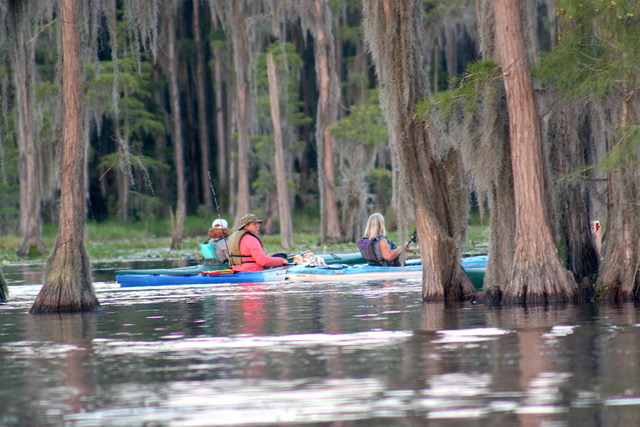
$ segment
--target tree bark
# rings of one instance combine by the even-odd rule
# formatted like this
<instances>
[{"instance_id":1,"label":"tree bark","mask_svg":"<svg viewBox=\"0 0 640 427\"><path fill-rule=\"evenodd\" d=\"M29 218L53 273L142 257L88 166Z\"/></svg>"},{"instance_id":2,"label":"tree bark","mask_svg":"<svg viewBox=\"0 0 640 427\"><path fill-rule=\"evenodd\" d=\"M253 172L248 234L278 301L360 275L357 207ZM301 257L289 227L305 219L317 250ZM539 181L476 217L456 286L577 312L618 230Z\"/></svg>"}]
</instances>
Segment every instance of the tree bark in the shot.
<instances>
[{"instance_id":1,"label":"tree bark","mask_svg":"<svg viewBox=\"0 0 640 427\"><path fill-rule=\"evenodd\" d=\"M61 41L62 115L63 128L61 158L60 222L54 248L46 264L44 283L29 313L73 312L94 310L100 307L92 285L89 258L84 245L85 211L85 135L83 131L84 119L83 93L82 88L84 77L81 55L79 15L77 0L61 0L59 5Z\"/></svg>"},{"instance_id":2,"label":"tree bark","mask_svg":"<svg viewBox=\"0 0 640 427\"><path fill-rule=\"evenodd\" d=\"M318 108L316 123L316 140L318 151L318 173L319 177L321 218L320 243L335 243L343 241L337 201L334 190L336 179L333 143L332 137L329 131L329 126L333 124L337 118L340 99L339 82L337 77L333 37L331 29L331 22L327 0L314 0L312 7L315 23L314 31L317 80L319 89Z\"/></svg>"},{"instance_id":3,"label":"tree bark","mask_svg":"<svg viewBox=\"0 0 640 427\"><path fill-rule=\"evenodd\" d=\"M40 148L35 142L33 134L32 106L32 80L33 42L29 40L29 30L30 26L27 2L10 2L11 16L9 20L14 38L12 45L12 62L16 93L16 132L19 150L20 202L20 230L23 240L17 251L18 257L24 257L29 255L33 248L39 254L44 254L47 250L41 236L41 195L39 159Z\"/></svg>"},{"instance_id":4,"label":"tree bark","mask_svg":"<svg viewBox=\"0 0 640 427\"><path fill-rule=\"evenodd\" d=\"M197 109L200 151L201 173L201 184L204 205L208 207L212 207L212 195L210 191L207 191L209 183L210 157L209 131L206 102L205 77L205 70L204 47L201 38L199 0L193 0L193 26L194 42L196 46L196 82Z\"/></svg>"},{"instance_id":5,"label":"tree bark","mask_svg":"<svg viewBox=\"0 0 640 427\"><path fill-rule=\"evenodd\" d=\"M557 206L553 212L559 212L557 222L556 240L561 241L560 252L566 266L573 274L576 281L586 286L580 288L592 293L592 286L588 283L597 276L599 267L599 257L596 238L592 234L590 225L589 192L584 182L579 182L574 184L557 183L553 191L557 201ZM558 110L551 118L549 139L553 141L551 158L553 170L557 171L562 176L568 176L589 162L588 156L590 141L579 135L584 125L585 117L589 115L581 102L563 106L558 104L558 100L548 100L557 105L553 110Z\"/></svg>"},{"instance_id":6,"label":"tree bark","mask_svg":"<svg viewBox=\"0 0 640 427\"><path fill-rule=\"evenodd\" d=\"M178 61L175 44L176 30L174 24L176 11L179 6L178 0L172 0L168 6L167 21L167 35L168 72L172 118L172 134L174 149L174 160L177 183L177 201L176 210L173 227L171 235L171 248L175 249L180 247L182 240L184 227L184 223L186 216L186 188L184 154L184 140L182 130L182 122L180 100L180 96L178 84Z\"/></svg>"},{"instance_id":7,"label":"tree bark","mask_svg":"<svg viewBox=\"0 0 640 427\"><path fill-rule=\"evenodd\" d=\"M1 302L5 302L8 300L9 294L8 286L7 285L6 280L3 273L2 268L0 268L0 304Z\"/></svg>"},{"instance_id":8,"label":"tree bark","mask_svg":"<svg viewBox=\"0 0 640 427\"><path fill-rule=\"evenodd\" d=\"M217 157L216 160L217 168L216 175L220 183L226 186L229 180L228 175L229 174L227 165L228 161L229 142L227 138L227 131L228 127L226 122L225 113L227 109L225 105L225 99L224 95L225 87L223 81L222 62L223 64L222 49L214 49L214 63L215 97L215 112Z\"/></svg>"},{"instance_id":9,"label":"tree bark","mask_svg":"<svg viewBox=\"0 0 640 427\"><path fill-rule=\"evenodd\" d=\"M294 246L293 230L290 211L290 207L284 160L283 137L282 139L281 124L279 102L279 89L275 64L272 53L267 54L267 67L271 113L275 147L275 170L277 189L278 208L280 223L281 244L284 250Z\"/></svg>"},{"instance_id":10,"label":"tree bark","mask_svg":"<svg viewBox=\"0 0 640 427\"><path fill-rule=\"evenodd\" d=\"M540 130L534 99L533 86L527 58L517 0L494 0L496 53L502 72L506 95L510 129L509 128L516 211L516 224L513 262L509 281L503 290L503 303L534 303L570 301L577 297L577 286L570 273L563 266L554 243L548 218L545 208Z\"/></svg>"},{"instance_id":11,"label":"tree bark","mask_svg":"<svg viewBox=\"0 0 640 427\"><path fill-rule=\"evenodd\" d=\"M237 223L241 217L249 213L251 208L250 201L249 155L251 147L249 141L250 107L250 94L249 61L248 30L244 8L244 1L234 1L231 7L231 19L233 27L233 42L237 97L236 124L238 133L237 152L237 189L235 193L236 203L235 219Z\"/></svg>"},{"instance_id":12,"label":"tree bark","mask_svg":"<svg viewBox=\"0 0 640 427\"><path fill-rule=\"evenodd\" d=\"M603 259L599 280L602 285L602 291L598 299L605 301L623 301L640 300L639 290L640 284L640 250L637 245L640 240L640 227L638 227L638 213L637 208L640 197L640 189L637 185L640 181L640 172L637 165L636 155L628 155L620 160L615 169L609 172L607 182L608 204L606 236L603 243ZM637 118L632 116L632 106L629 102L635 93L624 86L620 112L620 123L623 128L631 123L637 123Z\"/></svg>"},{"instance_id":13,"label":"tree bark","mask_svg":"<svg viewBox=\"0 0 640 427\"><path fill-rule=\"evenodd\" d=\"M461 183L461 160L458 152L452 150L440 156L423 122L415 119L417 103L428 96L428 91L421 46L422 10L417 0L364 0L364 22L365 36L372 52L381 90L381 104L389 127L390 137L398 164L401 181L414 200L416 224L423 265L422 299L426 301L449 299L456 300L469 296L476 291L459 263L461 245L467 219L464 211L466 192Z\"/></svg>"}]
</instances>

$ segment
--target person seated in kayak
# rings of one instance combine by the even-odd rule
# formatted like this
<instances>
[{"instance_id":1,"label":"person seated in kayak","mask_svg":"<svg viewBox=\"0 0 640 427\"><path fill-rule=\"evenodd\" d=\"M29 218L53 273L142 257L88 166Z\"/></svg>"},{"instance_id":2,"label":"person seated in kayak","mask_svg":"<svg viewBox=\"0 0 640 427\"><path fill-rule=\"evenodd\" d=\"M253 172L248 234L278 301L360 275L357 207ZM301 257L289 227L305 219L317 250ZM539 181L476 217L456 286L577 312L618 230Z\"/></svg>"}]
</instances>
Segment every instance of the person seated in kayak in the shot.
<instances>
[{"instance_id":1,"label":"person seated in kayak","mask_svg":"<svg viewBox=\"0 0 640 427\"><path fill-rule=\"evenodd\" d=\"M239 272L260 271L267 267L277 267L287 265L289 261L285 258L269 256L265 251L262 242L259 237L262 220L258 219L256 215L252 214L248 214L241 218L238 226L229 238L228 242L229 258L229 263L233 270Z\"/></svg>"},{"instance_id":2,"label":"person seated in kayak","mask_svg":"<svg viewBox=\"0 0 640 427\"><path fill-rule=\"evenodd\" d=\"M409 247L409 241L400 247L396 247L394 243L386 237L386 229L383 215L379 213L374 213L369 217L364 234L363 238L357 240L358 247L364 258L368 261L369 265L384 266L401 266L402 264L400 257L403 251Z\"/></svg>"},{"instance_id":3,"label":"person seated in kayak","mask_svg":"<svg viewBox=\"0 0 640 427\"><path fill-rule=\"evenodd\" d=\"M228 223L225 219L219 218L214 220L211 227L208 232L209 239L206 243L210 244L212 248L212 252L216 255L216 260L210 260L214 263L226 263L228 260L228 250L226 238L229 236Z\"/></svg>"}]
</instances>

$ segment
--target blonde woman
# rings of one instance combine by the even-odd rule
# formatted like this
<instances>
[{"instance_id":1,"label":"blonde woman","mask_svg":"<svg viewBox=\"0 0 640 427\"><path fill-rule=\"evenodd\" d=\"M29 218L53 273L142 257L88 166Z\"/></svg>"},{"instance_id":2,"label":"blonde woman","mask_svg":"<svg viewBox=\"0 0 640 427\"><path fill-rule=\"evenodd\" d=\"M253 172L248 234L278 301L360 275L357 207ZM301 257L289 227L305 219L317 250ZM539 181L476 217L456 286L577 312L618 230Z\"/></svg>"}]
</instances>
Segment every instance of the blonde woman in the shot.
<instances>
[{"instance_id":1,"label":"blonde woman","mask_svg":"<svg viewBox=\"0 0 640 427\"><path fill-rule=\"evenodd\" d=\"M374 213L369 217L364 234L364 238L357 241L358 246L363 256L367 260L370 265L389 266L401 266L400 256L409 246L409 241L398 247L386 237L386 232L385 221L383 215L379 213Z\"/></svg>"}]
</instances>

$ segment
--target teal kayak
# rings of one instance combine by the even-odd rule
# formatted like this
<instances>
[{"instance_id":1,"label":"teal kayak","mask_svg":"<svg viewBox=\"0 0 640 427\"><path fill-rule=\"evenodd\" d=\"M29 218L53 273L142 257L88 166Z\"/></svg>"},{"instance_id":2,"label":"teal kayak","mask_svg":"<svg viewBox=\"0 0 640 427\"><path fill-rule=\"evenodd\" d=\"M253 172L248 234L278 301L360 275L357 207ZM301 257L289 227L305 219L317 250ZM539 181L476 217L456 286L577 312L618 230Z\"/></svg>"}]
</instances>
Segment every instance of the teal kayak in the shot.
<instances>
[{"instance_id":1,"label":"teal kayak","mask_svg":"<svg viewBox=\"0 0 640 427\"><path fill-rule=\"evenodd\" d=\"M422 265L420 260L409 260L404 267L389 267L371 266L367 264L348 265L344 263L323 265L296 265L288 267L273 268L255 272L233 272L227 268L223 270L224 264L213 265L218 269L209 269L207 265L171 269L131 270L133 274L126 270L116 271L116 281L123 287L141 287L175 285L198 285L273 282L311 282L366 281L393 280L417 278L422 278ZM477 289L481 289L486 269L487 255L461 258L461 263Z\"/></svg>"},{"instance_id":2,"label":"teal kayak","mask_svg":"<svg viewBox=\"0 0 640 427\"><path fill-rule=\"evenodd\" d=\"M320 282L351 281L368 281L391 280L422 278L422 267L421 260L408 260L403 267L394 267L373 266L366 264L350 265L304 266L294 266L289 268L286 274L286 279L290 282ZM476 288L481 291L486 270L487 259L486 255L463 257L460 262Z\"/></svg>"},{"instance_id":3,"label":"teal kayak","mask_svg":"<svg viewBox=\"0 0 640 427\"><path fill-rule=\"evenodd\" d=\"M285 280L286 267L279 267L253 272L233 272L230 270L217 270L199 272L198 274L180 275L154 274L116 274L116 281L123 287L148 287L153 286L188 285L232 284L239 283L272 282L277 282Z\"/></svg>"},{"instance_id":4,"label":"teal kayak","mask_svg":"<svg viewBox=\"0 0 640 427\"><path fill-rule=\"evenodd\" d=\"M171 268L149 269L141 269L119 270L115 272L116 276L121 275L165 275L178 276L199 275L201 271L209 271L229 269L229 265L225 263L217 264L200 264L191 266ZM359 252L343 254L335 254L331 253L325 254L315 254L324 260L326 264L335 264L337 263L351 265L366 262Z\"/></svg>"}]
</instances>

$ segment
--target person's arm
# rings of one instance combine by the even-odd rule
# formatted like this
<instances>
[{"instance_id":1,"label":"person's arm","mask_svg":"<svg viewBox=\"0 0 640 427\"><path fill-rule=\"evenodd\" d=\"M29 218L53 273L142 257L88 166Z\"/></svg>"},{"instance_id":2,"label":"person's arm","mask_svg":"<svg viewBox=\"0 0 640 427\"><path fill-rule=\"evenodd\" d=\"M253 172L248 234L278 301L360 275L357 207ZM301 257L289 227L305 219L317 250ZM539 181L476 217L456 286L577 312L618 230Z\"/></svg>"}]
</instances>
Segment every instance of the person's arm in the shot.
<instances>
[{"instance_id":1,"label":"person's arm","mask_svg":"<svg viewBox=\"0 0 640 427\"><path fill-rule=\"evenodd\" d=\"M379 239L379 246L380 252L383 258L388 261L391 261L395 259L409 246L408 242L400 246L395 249L390 249L388 242L386 238Z\"/></svg>"},{"instance_id":2,"label":"person's arm","mask_svg":"<svg viewBox=\"0 0 640 427\"><path fill-rule=\"evenodd\" d=\"M286 259L278 257L271 257L265 252L258 239L252 236L244 235L243 240L247 239L247 249L256 263L263 267L273 267L280 266L284 265L288 263Z\"/></svg>"}]
</instances>

